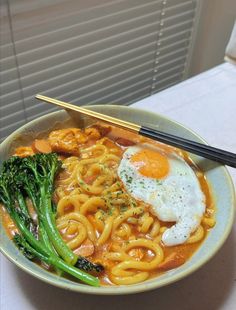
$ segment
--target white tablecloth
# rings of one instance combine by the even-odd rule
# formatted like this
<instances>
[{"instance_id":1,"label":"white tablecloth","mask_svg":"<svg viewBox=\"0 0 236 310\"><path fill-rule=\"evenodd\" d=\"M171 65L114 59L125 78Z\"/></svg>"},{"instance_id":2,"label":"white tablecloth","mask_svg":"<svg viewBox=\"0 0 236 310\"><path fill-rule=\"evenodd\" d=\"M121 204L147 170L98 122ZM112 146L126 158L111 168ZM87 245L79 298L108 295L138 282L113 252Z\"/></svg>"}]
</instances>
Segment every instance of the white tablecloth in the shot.
<instances>
[{"instance_id":1,"label":"white tablecloth","mask_svg":"<svg viewBox=\"0 0 236 310\"><path fill-rule=\"evenodd\" d=\"M0 285L0 310L57 309L80 310L94 309L98 310L110 309L114 310L119 309L125 310L129 309L145 309L150 310L155 309L208 310L223 309L230 310L236 309L236 229L234 224L234 230L222 248L210 262L190 276L176 283L166 287L137 295L115 296L98 296L84 295L63 290L46 284L34 278L20 270L1 256ZM210 144L236 153L236 66L229 64L224 64L159 93L136 103L132 106L162 114L187 126L206 139ZM229 169L235 183L236 183L236 170Z\"/></svg>"}]
</instances>

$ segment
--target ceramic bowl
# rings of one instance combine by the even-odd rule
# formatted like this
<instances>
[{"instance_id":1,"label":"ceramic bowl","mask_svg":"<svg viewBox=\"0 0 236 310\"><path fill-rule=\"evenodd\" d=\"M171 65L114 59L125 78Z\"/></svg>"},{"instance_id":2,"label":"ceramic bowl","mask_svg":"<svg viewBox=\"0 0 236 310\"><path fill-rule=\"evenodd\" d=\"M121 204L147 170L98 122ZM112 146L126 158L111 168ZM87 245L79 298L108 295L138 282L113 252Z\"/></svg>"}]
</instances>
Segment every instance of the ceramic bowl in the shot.
<instances>
[{"instance_id":1,"label":"ceramic bowl","mask_svg":"<svg viewBox=\"0 0 236 310\"><path fill-rule=\"evenodd\" d=\"M87 285L74 282L63 277L60 277L43 269L36 264L24 258L6 234L0 223L1 247L2 253L10 260L19 267L35 277L55 286L79 292L105 295L128 294L141 292L158 288L170 284L183 278L195 271L208 261L220 248L225 241L231 230L234 218L235 204L235 198L233 184L229 174L224 166L215 163L209 160L193 155L193 159L200 167L204 171L212 191L216 208L216 225L209 233L203 243L194 255L183 265L175 269L171 270L156 278L138 284L126 286L106 287L91 287ZM79 128L94 121L81 116L77 113L69 114L64 111L58 111L44 116L34 120L19 129L12 134L1 144L0 151L0 160L2 161L8 158L12 152L12 149L19 145L25 145L37 137L43 136L54 129L66 127L76 124ZM197 142L206 143L203 139L187 128L171 120L159 115L128 107L118 106L101 105L87 107L90 109L122 119L152 127L173 134L197 141Z\"/></svg>"}]
</instances>

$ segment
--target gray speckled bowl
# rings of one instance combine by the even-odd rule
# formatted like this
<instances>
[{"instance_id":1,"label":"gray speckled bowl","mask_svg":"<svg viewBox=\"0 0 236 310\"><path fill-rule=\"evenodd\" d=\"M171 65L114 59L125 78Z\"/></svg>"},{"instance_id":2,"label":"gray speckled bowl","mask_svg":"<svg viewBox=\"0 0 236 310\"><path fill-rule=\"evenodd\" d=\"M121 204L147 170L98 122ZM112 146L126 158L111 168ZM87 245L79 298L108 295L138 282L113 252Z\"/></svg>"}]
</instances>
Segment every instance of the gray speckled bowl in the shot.
<instances>
[{"instance_id":1,"label":"gray speckled bowl","mask_svg":"<svg viewBox=\"0 0 236 310\"><path fill-rule=\"evenodd\" d=\"M157 288L179 280L195 271L208 261L219 249L223 244L231 230L234 218L235 204L235 198L233 184L227 170L222 166L197 156L192 155L193 159L204 171L211 186L215 201L216 209L216 225L210 232L202 245L189 261L180 267L170 271L158 277L139 284L127 286L105 287L100 287L96 288L74 282L46 271L37 265L24 258L7 236L1 224L0 226L1 244L1 251L5 256L22 269L41 280L59 287L75 291L93 294L101 294L108 295L136 293ZM8 158L11 153L12 149L19 145L26 144L35 137L42 136L53 129L68 126L76 123L79 128L93 121L76 114L68 114L64 111L59 111L39 118L27 124L16 131L12 134L1 144L0 151L0 160L2 161ZM164 131L200 142L205 143L202 139L190 130L177 123L159 115L132 108L119 106L104 106L91 106L90 109L119 118L156 128Z\"/></svg>"}]
</instances>

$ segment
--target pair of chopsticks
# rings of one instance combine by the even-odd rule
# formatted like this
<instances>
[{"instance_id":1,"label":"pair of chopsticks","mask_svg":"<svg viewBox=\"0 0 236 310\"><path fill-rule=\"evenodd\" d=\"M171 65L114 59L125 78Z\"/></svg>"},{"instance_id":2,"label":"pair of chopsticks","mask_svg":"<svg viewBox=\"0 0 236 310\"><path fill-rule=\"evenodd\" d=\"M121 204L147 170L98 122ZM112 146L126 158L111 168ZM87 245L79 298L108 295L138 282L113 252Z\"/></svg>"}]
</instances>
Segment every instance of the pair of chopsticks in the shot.
<instances>
[{"instance_id":1,"label":"pair of chopsticks","mask_svg":"<svg viewBox=\"0 0 236 310\"><path fill-rule=\"evenodd\" d=\"M80 113L106 122L128 130L147 137L167 144L190 152L217 162L236 168L236 154L223 150L206 145L183 138L170 134L165 133L157 130L122 120L106 115L82 108L62 101L38 94L35 98L43 101L49 103L54 104L63 108L79 112Z\"/></svg>"}]
</instances>

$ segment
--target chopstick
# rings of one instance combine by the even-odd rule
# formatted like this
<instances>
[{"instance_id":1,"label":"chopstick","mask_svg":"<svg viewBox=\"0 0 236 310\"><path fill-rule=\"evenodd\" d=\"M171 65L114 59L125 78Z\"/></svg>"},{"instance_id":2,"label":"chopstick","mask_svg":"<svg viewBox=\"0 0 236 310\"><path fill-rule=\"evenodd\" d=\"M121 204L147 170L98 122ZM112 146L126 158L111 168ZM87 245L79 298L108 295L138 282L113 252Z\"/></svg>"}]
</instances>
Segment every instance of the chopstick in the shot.
<instances>
[{"instance_id":1,"label":"chopstick","mask_svg":"<svg viewBox=\"0 0 236 310\"><path fill-rule=\"evenodd\" d=\"M193 141L170 134L151 128L144 126L125 121L106 115L93 111L68 103L62 101L38 94L35 97L36 99L59 106L65 109L69 109L97 119L122 128L153 139L172 146L188 151L192 153L209 159L235 168L236 166L236 154L230 152L206 145Z\"/></svg>"}]
</instances>

